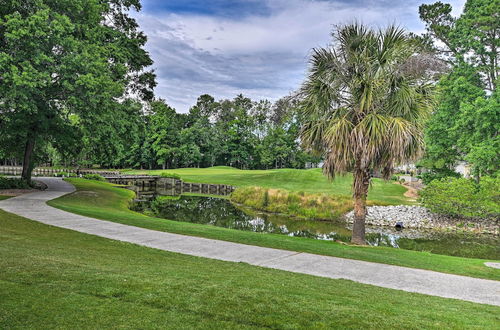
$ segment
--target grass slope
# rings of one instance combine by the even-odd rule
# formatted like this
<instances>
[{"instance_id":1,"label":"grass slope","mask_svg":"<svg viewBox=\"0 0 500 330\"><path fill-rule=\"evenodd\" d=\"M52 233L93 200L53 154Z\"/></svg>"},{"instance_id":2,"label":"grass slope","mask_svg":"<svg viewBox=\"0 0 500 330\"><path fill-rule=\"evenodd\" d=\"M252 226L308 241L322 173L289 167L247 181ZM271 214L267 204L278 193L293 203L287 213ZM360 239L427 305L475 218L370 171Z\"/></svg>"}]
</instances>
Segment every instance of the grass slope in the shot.
<instances>
[{"instance_id":1,"label":"grass slope","mask_svg":"<svg viewBox=\"0 0 500 330\"><path fill-rule=\"evenodd\" d=\"M4 200L12 197L13 196L0 195L0 200Z\"/></svg>"},{"instance_id":2,"label":"grass slope","mask_svg":"<svg viewBox=\"0 0 500 330\"><path fill-rule=\"evenodd\" d=\"M487 267L483 264L486 260L438 255L429 253L382 247L367 247L349 246L332 242L298 237L289 237L284 235L248 232L235 230L212 226L173 221L155 218L134 212L128 209L128 204L134 195L133 191L115 187L111 184L81 179L68 179L78 190L73 193L48 202L49 205L71 212L91 217L150 229L248 244L325 255L424 269L475 277L500 280L500 270Z\"/></svg>"},{"instance_id":3,"label":"grass slope","mask_svg":"<svg viewBox=\"0 0 500 330\"><path fill-rule=\"evenodd\" d=\"M321 169L287 169L265 170L242 170L230 167L220 166L208 168L185 168L164 170L171 173L179 174L183 180L190 182L220 184L226 184L240 187L255 186L293 191L300 191L312 193L329 193L339 195L351 196L352 175L338 176L332 183L323 175ZM373 179L372 186L367 197L371 200L391 204L407 204L412 202L403 195L407 190L403 186L379 179ZM159 175L163 170L154 170L150 171L140 170L126 171L127 174L144 174Z\"/></svg>"},{"instance_id":4,"label":"grass slope","mask_svg":"<svg viewBox=\"0 0 500 330\"><path fill-rule=\"evenodd\" d=\"M376 287L343 280L334 280L251 266L243 263L231 263L165 252L44 225L4 212L0 210L0 313L0 328L142 328L307 328L495 328L498 324L500 308Z\"/></svg>"}]
</instances>

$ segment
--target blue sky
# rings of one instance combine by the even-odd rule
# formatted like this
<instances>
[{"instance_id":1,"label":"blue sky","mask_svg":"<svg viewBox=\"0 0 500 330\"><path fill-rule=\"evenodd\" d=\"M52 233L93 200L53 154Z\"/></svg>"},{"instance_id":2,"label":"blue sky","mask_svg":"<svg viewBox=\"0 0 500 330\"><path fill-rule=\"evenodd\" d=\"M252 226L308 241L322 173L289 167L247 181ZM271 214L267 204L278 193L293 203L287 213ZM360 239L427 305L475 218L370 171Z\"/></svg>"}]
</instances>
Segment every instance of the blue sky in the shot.
<instances>
[{"instance_id":1,"label":"blue sky","mask_svg":"<svg viewBox=\"0 0 500 330\"><path fill-rule=\"evenodd\" d=\"M422 2L431 3L435 1L395 0L352 0L206 0L142 0L143 11L132 14L148 37L147 49L155 62L153 66L158 76L156 95L163 98L180 112L185 112L195 103L198 96L207 92L217 99L231 98L240 93L257 100L264 99L274 100L287 95L299 87L306 74L308 57L312 48L326 46L330 43L330 33L334 25L357 20L375 27L382 27L394 22L414 32L423 32L423 26L418 17L418 7ZM465 0L453 0L454 13L460 13Z\"/></svg>"}]
</instances>

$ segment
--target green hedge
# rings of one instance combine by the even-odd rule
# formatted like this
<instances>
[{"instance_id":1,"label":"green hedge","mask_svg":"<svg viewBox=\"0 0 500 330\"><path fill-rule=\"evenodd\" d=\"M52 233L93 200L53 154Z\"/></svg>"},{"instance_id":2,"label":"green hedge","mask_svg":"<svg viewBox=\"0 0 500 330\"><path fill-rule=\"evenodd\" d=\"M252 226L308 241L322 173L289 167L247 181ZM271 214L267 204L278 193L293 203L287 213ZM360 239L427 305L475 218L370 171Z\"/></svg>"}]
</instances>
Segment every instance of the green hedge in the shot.
<instances>
[{"instance_id":1,"label":"green hedge","mask_svg":"<svg viewBox=\"0 0 500 330\"><path fill-rule=\"evenodd\" d=\"M9 178L2 176L0 176L0 189L30 189L32 185L24 180L17 178Z\"/></svg>"},{"instance_id":2,"label":"green hedge","mask_svg":"<svg viewBox=\"0 0 500 330\"><path fill-rule=\"evenodd\" d=\"M448 177L430 182L419 194L423 205L436 213L452 216L467 217L479 217L483 218L490 217L500 217L500 178L484 177L477 183L473 180L469 179Z\"/></svg>"}]
</instances>

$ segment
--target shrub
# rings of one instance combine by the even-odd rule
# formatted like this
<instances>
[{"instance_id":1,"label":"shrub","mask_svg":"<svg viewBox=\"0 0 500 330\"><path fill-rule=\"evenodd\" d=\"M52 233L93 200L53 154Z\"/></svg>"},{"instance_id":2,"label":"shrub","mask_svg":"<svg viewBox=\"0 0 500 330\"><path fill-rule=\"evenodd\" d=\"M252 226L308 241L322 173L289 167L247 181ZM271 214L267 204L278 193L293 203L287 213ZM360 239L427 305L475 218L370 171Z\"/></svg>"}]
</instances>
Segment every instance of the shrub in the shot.
<instances>
[{"instance_id":1,"label":"shrub","mask_svg":"<svg viewBox=\"0 0 500 330\"><path fill-rule=\"evenodd\" d=\"M32 187L32 183L29 183L21 179L17 178L9 178L2 176L0 176L0 189L28 189Z\"/></svg>"},{"instance_id":2,"label":"shrub","mask_svg":"<svg viewBox=\"0 0 500 330\"><path fill-rule=\"evenodd\" d=\"M165 178L171 178L180 180L181 178L178 174L166 172L161 172L160 175L160 177Z\"/></svg>"},{"instance_id":3,"label":"shrub","mask_svg":"<svg viewBox=\"0 0 500 330\"><path fill-rule=\"evenodd\" d=\"M452 178L448 177L430 182L419 194L422 204L434 212L451 216L466 217L500 217L500 178L483 177L478 184L471 179L459 178Z\"/></svg>"},{"instance_id":4,"label":"shrub","mask_svg":"<svg viewBox=\"0 0 500 330\"><path fill-rule=\"evenodd\" d=\"M88 180L105 181L105 178L102 176L98 174L86 174L82 177Z\"/></svg>"},{"instance_id":5,"label":"shrub","mask_svg":"<svg viewBox=\"0 0 500 330\"><path fill-rule=\"evenodd\" d=\"M456 178L460 178L461 176L460 174L452 170L448 169L441 169L437 170L431 170L428 172L423 173L417 176L420 180L421 179L424 184L428 184L434 180L438 180L450 177Z\"/></svg>"}]
</instances>

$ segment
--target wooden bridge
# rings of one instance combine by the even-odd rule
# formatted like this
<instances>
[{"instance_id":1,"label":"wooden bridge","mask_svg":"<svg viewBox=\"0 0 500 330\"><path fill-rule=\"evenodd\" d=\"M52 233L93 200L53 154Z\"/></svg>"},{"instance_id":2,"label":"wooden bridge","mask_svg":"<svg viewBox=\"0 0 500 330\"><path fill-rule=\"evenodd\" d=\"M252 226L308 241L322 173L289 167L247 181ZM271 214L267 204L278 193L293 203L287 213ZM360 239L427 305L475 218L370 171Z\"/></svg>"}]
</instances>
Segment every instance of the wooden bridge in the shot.
<instances>
[{"instance_id":1,"label":"wooden bridge","mask_svg":"<svg viewBox=\"0 0 500 330\"><path fill-rule=\"evenodd\" d=\"M166 178L158 176L138 175L122 175L118 176L114 175L104 175L107 181L111 183L131 186L135 186L141 188L146 188L158 190L173 190L178 194L187 193L185 192L194 193L222 195L228 195L234 191L235 187L229 185L200 183L193 183L185 182L179 179L171 178Z\"/></svg>"}]
</instances>

